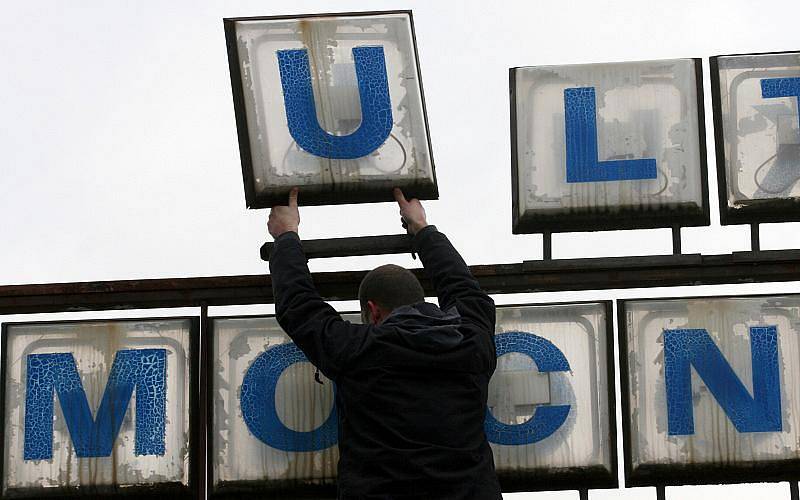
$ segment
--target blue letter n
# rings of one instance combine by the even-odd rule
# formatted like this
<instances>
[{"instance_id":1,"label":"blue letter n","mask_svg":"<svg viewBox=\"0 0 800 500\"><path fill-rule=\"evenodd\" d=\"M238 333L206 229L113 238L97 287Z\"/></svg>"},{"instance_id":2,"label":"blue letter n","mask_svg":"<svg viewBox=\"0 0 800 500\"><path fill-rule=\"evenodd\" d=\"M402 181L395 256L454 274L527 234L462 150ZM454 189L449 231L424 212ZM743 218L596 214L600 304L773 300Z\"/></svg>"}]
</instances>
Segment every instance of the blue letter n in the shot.
<instances>
[{"instance_id":1,"label":"blue letter n","mask_svg":"<svg viewBox=\"0 0 800 500\"><path fill-rule=\"evenodd\" d=\"M566 157L566 179L568 183L654 179L657 175L656 160L652 158L598 161L598 146L596 116L595 87L564 89Z\"/></svg>"},{"instance_id":2,"label":"blue letter n","mask_svg":"<svg viewBox=\"0 0 800 500\"><path fill-rule=\"evenodd\" d=\"M58 397L77 457L110 457L114 441L119 432L131 397L136 389L135 455L165 455L166 397L166 349L142 349L138 350L121 350L116 353L97 415L93 418L72 353L32 354L27 356L27 370L24 441L24 460L52 459L53 449L54 391Z\"/></svg>"},{"instance_id":3,"label":"blue letter n","mask_svg":"<svg viewBox=\"0 0 800 500\"><path fill-rule=\"evenodd\" d=\"M753 397L748 391L726 360L705 329L677 329L664 331L665 374L669 435L694 435L693 405L691 375L692 366L724 411L738 432L777 432L782 430L780 381L778 359L777 330L775 326L750 327Z\"/></svg>"}]
</instances>

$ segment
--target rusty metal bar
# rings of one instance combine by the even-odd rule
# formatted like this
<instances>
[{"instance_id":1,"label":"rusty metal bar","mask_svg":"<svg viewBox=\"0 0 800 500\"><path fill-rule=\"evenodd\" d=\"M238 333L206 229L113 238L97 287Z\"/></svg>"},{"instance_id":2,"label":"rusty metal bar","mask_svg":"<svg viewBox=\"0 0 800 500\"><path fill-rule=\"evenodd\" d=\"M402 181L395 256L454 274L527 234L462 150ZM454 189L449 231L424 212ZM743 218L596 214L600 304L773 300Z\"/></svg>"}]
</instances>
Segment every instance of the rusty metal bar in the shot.
<instances>
[{"instance_id":1,"label":"rusty metal bar","mask_svg":"<svg viewBox=\"0 0 800 500\"><path fill-rule=\"evenodd\" d=\"M682 253L681 244L681 226L672 226L672 249L673 249L672 253L675 255L679 255Z\"/></svg>"},{"instance_id":2,"label":"rusty metal bar","mask_svg":"<svg viewBox=\"0 0 800 500\"><path fill-rule=\"evenodd\" d=\"M493 294L637 288L694 285L800 281L800 250L776 250L704 256L697 254L579 259L562 259L506 264L472 266L471 270L486 291ZM113 309L125 309L199 306L204 303L210 306L272 303L274 300L269 275L205 277L0 286L0 314L12 314ZM323 297L329 300L352 300L357 298L358 285L367 271L314 272L314 281ZM429 294L433 292L422 269L414 269Z\"/></svg>"},{"instance_id":3,"label":"rusty metal bar","mask_svg":"<svg viewBox=\"0 0 800 500\"><path fill-rule=\"evenodd\" d=\"M552 260L552 233L548 231L544 231L542 234L543 240L543 260L547 261Z\"/></svg>"},{"instance_id":4,"label":"rusty metal bar","mask_svg":"<svg viewBox=\"0 0 800 500\"><path fill-rule=\"evenodd\" d=\"M308 259L321 258L354 256L377 255L405 253L411 252L411 236L406 234L337 238L309 240L303 240L302 245ZM274 242L266 242L261 246L260 255L262 260L269 261L269 257L274 246Z\"/></svg>"},{"instance_id":5,"label":"rusty metal bar","mask_svg":"<svg viewBox=\"0 0 800 500\"><path fill-rule=\"evenodd\" d=\"M199 461L198 474L198 499L208 498L208 486L209 480L213 480L213 471L209 466L208 456L209 450L208 444L212 438L211 421L212 413L209 409L209 401L213 401L209 380L207 367L210 366L211 360L210 349L212 345L210 340L211 330L207 303L201 302L200 339L199 345L200 349L199 392L199 419L201 423L201 431L195 434L199 442L198 447L200 456L194 458Z\"/></svg>"},{"instance_id":6,"label":"rusty metal bar","mask_svg":"<svg viewBox=\"0 0 800 500\"><path fill-rule=\"evenodd\" d=\"M760 237L759 224L757 223L750 224L751 236L751 251L755 252L760 251Z\"/></svg>"}]
</instances>

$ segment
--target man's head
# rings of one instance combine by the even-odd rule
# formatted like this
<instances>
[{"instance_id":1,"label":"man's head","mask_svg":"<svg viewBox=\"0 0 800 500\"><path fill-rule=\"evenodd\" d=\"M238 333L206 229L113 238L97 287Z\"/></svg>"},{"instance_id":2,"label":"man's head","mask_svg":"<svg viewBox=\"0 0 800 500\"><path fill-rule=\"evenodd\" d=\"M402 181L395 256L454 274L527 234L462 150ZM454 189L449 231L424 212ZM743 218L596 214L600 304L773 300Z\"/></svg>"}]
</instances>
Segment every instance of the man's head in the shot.
<instances>
[{"instance_id":1,"label":"man's head","mask_svg":"<svg viewBox=\"0 0 800 500\"><path fill-rule=\"evenodd\" d=\"M390 263L376 268L369 272L362 281L359 288L359 296L362 320L366 324L380 324L395 308L416 303L424 300L424 290L415 275L405 268Z\"/></svg>"}]
</instances>

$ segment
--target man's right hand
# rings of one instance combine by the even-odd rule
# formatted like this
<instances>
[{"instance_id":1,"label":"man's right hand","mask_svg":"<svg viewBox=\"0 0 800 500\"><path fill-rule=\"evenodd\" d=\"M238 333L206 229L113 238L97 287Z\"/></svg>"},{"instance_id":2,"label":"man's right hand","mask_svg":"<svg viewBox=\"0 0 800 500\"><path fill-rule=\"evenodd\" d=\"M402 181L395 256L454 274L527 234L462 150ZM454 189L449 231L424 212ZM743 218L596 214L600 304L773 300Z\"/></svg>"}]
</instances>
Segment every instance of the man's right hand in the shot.
<instances>
[{"instance_id":1,"label":"man's right hand","mask_svg":"<svg viewBox=\"0 0 800 500\"><path fill-rule=\"evenodd\" d=\"M414 198L410 200L406 200L405 196L400 188L394 188L394 196L400 208L401 217L407 226L408 232L413 235L421 230L428 225L424 208L418 199Z\"/></svg>"}]
</instances>

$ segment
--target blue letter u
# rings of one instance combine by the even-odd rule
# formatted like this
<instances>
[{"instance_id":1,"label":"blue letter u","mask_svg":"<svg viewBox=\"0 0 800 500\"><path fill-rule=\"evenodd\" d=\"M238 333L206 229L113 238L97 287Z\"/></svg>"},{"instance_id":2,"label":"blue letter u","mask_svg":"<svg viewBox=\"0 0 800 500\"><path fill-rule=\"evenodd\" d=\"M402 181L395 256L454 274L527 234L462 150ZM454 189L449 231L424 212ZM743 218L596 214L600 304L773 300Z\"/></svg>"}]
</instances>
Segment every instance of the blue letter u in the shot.
<instances>
[{"instance_id":1,"label":"blue letter u","mask_svg":"<svg viewBox=\"0 0 800 500\"><path fill-rule=\"evenodd\" d=\"M291 364L308 361L305 355L293 344L281 344L268 349L255 359L245 374L240 392L240 405L243 418L248 428L257 439L274 448L284 451L302 452L323 450L337 443L338 437L338 418L335 405L326 421L318 428L312 431L304 432L295 431L287 427L280 421L275 404L276 389L279 377Z\"/></svg>"},{"instance_id":2,"label":"blue letter u","mask_svg":"<svg viewBox=\"0 0 800 500\"><path fill-rule=\"evenodd\" d=\"M334 159L351 159L363 157L373 152L385 142L393 127L393 120L383 47L379 46L361 46L352 49L359 88L362 118L359 128L349 135L338 136L327 133L318 123L312 87L312 83L307 51L303 49L281 50L277 53L289 132L300 148L316 156Z\"/></svg>"},{"instance_id":3,"label":"blue letter u","mask_svg":"<svg viewBox=\"0 0 800 500\"><path fill-rule=\"evenodd\" d=\"M565 421L570 411L571 405L554 405L550 406L538 406L535 410L532 418L521 424L513 425L499 422L487 408L485 423L485 431L489 442L505 445L522 445L535 443L544 439L553 434ZM508 353L517 352L528 356L532 358L540 372L570 371L570 367L568 361L562 352L548 340L533 334L521 332L510 332L495 336L496 350L498 357Z\"/></svg>"}]
</instances>

